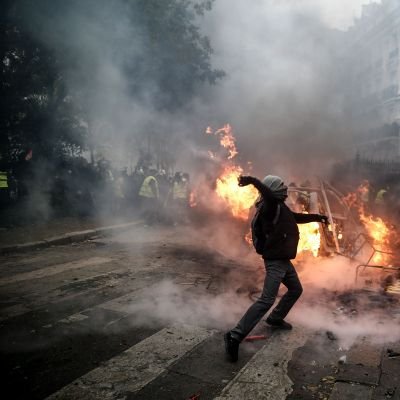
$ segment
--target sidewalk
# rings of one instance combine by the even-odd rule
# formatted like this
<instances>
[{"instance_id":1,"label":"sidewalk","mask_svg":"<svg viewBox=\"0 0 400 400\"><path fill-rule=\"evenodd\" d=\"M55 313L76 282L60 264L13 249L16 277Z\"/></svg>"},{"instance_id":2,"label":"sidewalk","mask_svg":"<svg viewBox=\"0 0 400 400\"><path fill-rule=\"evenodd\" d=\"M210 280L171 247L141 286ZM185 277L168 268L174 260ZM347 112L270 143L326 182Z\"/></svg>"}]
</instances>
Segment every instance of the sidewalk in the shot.
<instances>
[{"instance_id":1,"label":"sidewalk","mask_svg":"<svg viewBox=\"0 0 400 400\"><path fill-rule=\"evenodd\" d=\"M289 375L294 383L293 390L286 400L309 400L313 399L328 400L400 400L400 342L381 344L371 344L367 337L360 337L347 349L342 349L336 339L322 331L310 336L303 347L298 348L294 353L289 365Z\"/></svg>"},{"instance_id":2,"label":"sidewalk","mask_svg":"<svg viewBox=\"0 0 400 400\"><path fill-rule=\"evenodd\" d=\"M25 226L18 226L0 230L0 254L30 250L34 248L42 248L52 245L65 244L73 242L85 240L96 235L106 234L115 231L127 229L141 223L138 217L132 216L128 219L118 218L111 219L89 218L75 218L71 217L54 219L45 223L28 224Z\"/></svg>"}]
</instances>

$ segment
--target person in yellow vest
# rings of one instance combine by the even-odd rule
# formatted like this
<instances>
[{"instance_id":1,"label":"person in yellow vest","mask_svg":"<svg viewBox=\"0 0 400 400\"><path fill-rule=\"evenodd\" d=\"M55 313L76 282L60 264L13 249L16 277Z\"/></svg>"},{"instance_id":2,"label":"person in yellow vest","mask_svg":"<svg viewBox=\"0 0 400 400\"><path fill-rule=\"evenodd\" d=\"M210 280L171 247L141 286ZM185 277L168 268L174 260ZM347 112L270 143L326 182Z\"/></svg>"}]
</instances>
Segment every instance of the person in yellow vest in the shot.
<instances>
[{"instance_id":1,"label":"person in yellow vest","mask_svg":"<svg viewBox=\"0 0 400 400\"><path fill-rule=\"evenodd\" d=\"M3 171L0 171L0 189L8 189L8 176L7 172Z\"/></svg>"},{"instance_id":2,"label":"person in yellow vest","mask_svg":"<svg viewBox=\"0 0 400 400\"><path fill-rule=\"evenodd\" d=\"M144 180L140 188L139 193L139 197L141 205L142 214L144 217L147 223L152 224L158 220L158 214L159 192L158 183L155 177L155 172L151 170L148 175Z\"/></svg>"},{"instance_id":3,"label":"person in yellow vest","mask_svg":"<svg viewBox=\"0 0 400 400\"><path fill-rule=\"evenodd\" d=\"M9 197L9 188L8 177L8 173L4 171L0 171L0 205L4 205L8 203Z\"/></svg>"},{"instance_id":4,"label":"person in yellow vest","mask_svg":"<svg viewBox=\"0 0 400 400\"><path fill-rule=\"evenodd\" d=\"M385 204L385 202L387 191L386 189L380 189L377 193L375 200L375 204L379 206L381 206Z\"/></svg>"},{"instance_id":5,"label":"person in yellow vest","mask_svg":"<svg viewBox=\"0 0 400 400\"><path fill-rule=\"evenodd\" d=\"M389 187L379 189L376 195L374 203L375 203L375 211L378 216L383 217L385 214L387 203L387 199Z\"/></svg>"}]
</instances>

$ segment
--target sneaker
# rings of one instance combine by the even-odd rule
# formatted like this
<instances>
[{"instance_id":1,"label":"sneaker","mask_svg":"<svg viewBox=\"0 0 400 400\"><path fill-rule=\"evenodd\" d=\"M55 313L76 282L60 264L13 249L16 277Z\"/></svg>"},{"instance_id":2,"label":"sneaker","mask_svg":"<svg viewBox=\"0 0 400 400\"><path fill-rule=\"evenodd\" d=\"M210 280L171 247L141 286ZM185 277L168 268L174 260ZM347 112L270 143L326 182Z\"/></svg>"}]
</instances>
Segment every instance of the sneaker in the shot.
<instances>
[{"instance_id":1,"label":"sneaker","mask_svg":"<svg viewBox=\"0 0 400 400\"><path fill-rule=\"evenodd\" d=\"M225 349L226 353L232 362L236 362L238 359L238 357L239 341L235 339L232 337L230 332L228 332L224 335Z\"/></svg>"},{"instance_id":2,"label":"sneaker","mask_svg":"<svg viewBox=\"0 0 400 400\"><path fill-rule=\"evenodd\" d=\"M282 319L273 319L270 317L269 316L266 320L266 323L272 327L275 328L285 330L290 330L292 329L292 325Z\"/></svg>"}]
</instances>

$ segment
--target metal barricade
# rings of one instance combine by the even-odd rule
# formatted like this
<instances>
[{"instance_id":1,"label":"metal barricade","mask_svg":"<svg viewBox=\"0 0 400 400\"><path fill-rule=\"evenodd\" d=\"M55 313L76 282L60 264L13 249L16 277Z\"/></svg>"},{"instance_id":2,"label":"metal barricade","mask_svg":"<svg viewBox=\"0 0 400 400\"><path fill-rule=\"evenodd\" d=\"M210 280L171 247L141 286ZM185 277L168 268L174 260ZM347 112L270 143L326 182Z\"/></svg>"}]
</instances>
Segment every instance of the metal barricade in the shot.
<instances>
[{"instance_id":1,"label":"metal barricade","mask_svg":"<svg viewBox=\"0 0 400 400\"><path fill-rule=\"evenodd\" d=\"M369 237L365 233L360 233L354 240L355 244L359 238L363 238L363 242L354 251L350 258L355 259L356 257L367 244L372 250L372 252L368 259L366 263L357 264L356 268L355 283L357 284L359 274L361 269L365 272L365 269L370 268L385 270L390 271L400 271L400 266L370 264L374 258L376 254L381 254L390 255L394 256L394 253L385 251L375 248L371 242Z\"/></svg>"}]
</instances>

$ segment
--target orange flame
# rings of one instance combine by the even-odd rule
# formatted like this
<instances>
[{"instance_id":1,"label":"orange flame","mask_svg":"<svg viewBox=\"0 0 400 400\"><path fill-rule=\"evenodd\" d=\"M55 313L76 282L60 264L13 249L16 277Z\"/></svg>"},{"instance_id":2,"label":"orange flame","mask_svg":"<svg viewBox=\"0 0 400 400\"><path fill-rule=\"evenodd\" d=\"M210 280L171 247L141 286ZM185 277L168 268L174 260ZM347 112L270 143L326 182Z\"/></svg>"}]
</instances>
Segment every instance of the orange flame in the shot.
<instances>
[{"instance_id":1,"label":"orange flame","mask_svg":"<svg viewBox=\"0 0 400 400\"><path fill-rule=\"evenodd\" d=\"M238 177L243 174L243 167L233 164L232 160L238 153L235 143L235 139L233 135L231 126L227 124L213 133L220 136L220 145L229 150L228 162L225 166L222 173L216 181L216 193L225 203L234 217L246 221L248 218L250 208L253 206L259 194L256 188L251 185L243 187L238 187ZM305 251L310 252L316 257L320 247L320 235L318 223L299 225L300 235L299 252ZM245 235L246 242L251 243L251 231ZM213 134L212 128L208 127L206 131L207 134ZM248 165L251 169L252 165L250 161ZM211 152L210 157L216 157Z\"/></svg>"},{"instance_id":2,"label":"orange flame","mask_svg":"<svg viewBox=\"0 0 400 400\"><path fill-rule=\"evenodd\" d=\"M390 230L382 219L378 217L374 217L363 213L360 213L359 217L369 235L372 240L374 248L379 251L390 252L389 242ZM390 263L390 255L388 254L377 252L373 257L372 262L377 264Z\"/></svg>"},{"instance_id":3,"label":"orange flame","mask_svg":"<svg viewBox=\"0 0 400 400\"><path fill-rule=\"evenodd\" d=\"M390 237L391 232L386 222L382 218L374 216L366 210L366 204L368 200L369 190L369 185L368 181L364 181L357 189L355 193L351 193L345 197L345 201L347 201L348 205L357 209L359 216L359 218L372 242L373 247L378 251L374 255L371 262L377 264L386 264L390 263L391 256L390 254L380 253L379 251L389 253L391 252Z\"/></svg>"},{"instance_id":4,"label":"orange flame","mask_svg":"<svg viewBox=\"0 0 400 400\"><path fill-rule=\"evenodd\" d=\"M258 196L258 191L253 186L239 187L238 184L238 177L244 172L240 166L231 165L226 167L221 175L216 182L216 192L220 198L221 198L225 201L234 217L239 218L247 221L249 210L254 203Z\"/></svg>"},{"instance_id":5,"label":"orange flame","mask_svg":"<svg viewBox=\"0 0 400 400\"><path fill-rule=\"evenodd\" d=\"M224 167L223 171L220 176L216 181L216 193L226 204L234 217L244 220L248 219L249 210L254 203L258 196L258 192L253 186L239 187L238 184L238 178L243 172L242 167L234 164L232 160L238 153L235 143L235 138L232 132L232 128L229 124L225 124L223 127L215 131L214 135L220 135L220 142L221 146L227 149L229 154L226 160L230 160ZM207 135L213 133L212 129L209 126L206 130ZM211 158L215 158L214 153Z\"/></svg>"},{"instance_id":6,"label":"orange flame","mask_svg":"<svg viewBox=\"0 0 400 400\"><path fill-rule=\"evenodd\" d=\"M305 252L310 252L315 257L317 258L320 247L321 241L321 237L319 228L319 224L316 222L305 224L298 224L300 234L300 238L298 246L298 253Z\"/></svg>"},{"instance_id":7,"label":"orange flame","mask_svg":"<svg viewBox=\"0 0 400 400\"><path fill-rule=\"evenodd\" d=\"M220 137L220 142L221 146L228 150L229 154L228 159L229 160L233 159L238 153L235 142L235 137L234 137L232 132L232 128L229 124L225 124L222 128L219 129L214 132L214 135L219 135ZM206 134L211 134L213 133L211 127L207 127L206 132Z\"/></svg>"}]
</instances>

